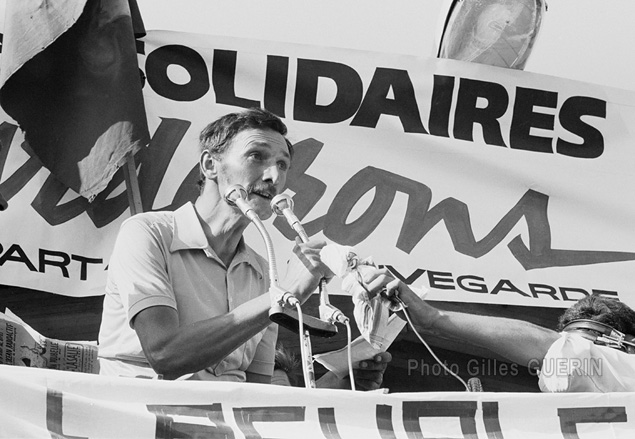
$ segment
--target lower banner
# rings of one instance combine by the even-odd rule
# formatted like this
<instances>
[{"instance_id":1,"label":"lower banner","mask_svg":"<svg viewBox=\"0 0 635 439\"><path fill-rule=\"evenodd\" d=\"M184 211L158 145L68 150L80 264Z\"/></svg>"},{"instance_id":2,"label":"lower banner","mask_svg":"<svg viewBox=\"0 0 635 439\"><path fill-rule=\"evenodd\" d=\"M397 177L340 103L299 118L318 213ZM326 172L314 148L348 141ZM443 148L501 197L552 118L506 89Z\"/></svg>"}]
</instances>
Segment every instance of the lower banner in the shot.
<instances>
[{"instance_id":1,"label":"lower banner","mask_svg":"<svg viewBox=\"0 0 635 439\"><path fill-rule=\"evenodd\" d=\"M226 438L442 438L631 438L634 427L635 396L631 393L596 394L590 393L565 394L462 392L392 393L293 388L259 384L241 384L221 382L161 381L127 378L113 378L81 373L10 366L2 365L0 369L0 438L34 437L73 438L184 438L195 437Z\"/></svg>"}]
</instances>

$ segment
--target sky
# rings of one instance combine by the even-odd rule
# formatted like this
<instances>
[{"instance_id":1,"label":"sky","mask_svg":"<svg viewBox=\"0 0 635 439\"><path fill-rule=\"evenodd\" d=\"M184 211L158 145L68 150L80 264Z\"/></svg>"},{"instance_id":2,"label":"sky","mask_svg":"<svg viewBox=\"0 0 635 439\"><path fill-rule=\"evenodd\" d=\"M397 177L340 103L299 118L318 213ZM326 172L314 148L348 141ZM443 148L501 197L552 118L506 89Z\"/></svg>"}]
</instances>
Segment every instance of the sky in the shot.
<instances>
[{"instance_id":1,"label":"sky","mask_svg":"<svg viewBox=\"0 0 635 439\"><path fill-rule=\"evenodd\" d=\"M450 0L178 0L137 0L147 30L168 30L279 41L424 56L435 56L436 43ZM554 76L635 91L635 28L632 24L635 16L635 0L549 0L537 41L525 70Z\"/></svg>"},{"instance_id":2,"label":"sky","mask_svg":"<svg viewBox=\"0 0 635 439\"><path fill-rule=\"evenodd\" d=\"M147 30L165 30L259 39L421 56L435 56L438 37L451 0L185 0L137 0ZM525 69L533 72L623 89L635 90L635 28L632 23L635 16L635 0L547 0L547 8L537 41ZM0 0L0 19L4 17L5 0Z\"/></svg>"}]
</instances>

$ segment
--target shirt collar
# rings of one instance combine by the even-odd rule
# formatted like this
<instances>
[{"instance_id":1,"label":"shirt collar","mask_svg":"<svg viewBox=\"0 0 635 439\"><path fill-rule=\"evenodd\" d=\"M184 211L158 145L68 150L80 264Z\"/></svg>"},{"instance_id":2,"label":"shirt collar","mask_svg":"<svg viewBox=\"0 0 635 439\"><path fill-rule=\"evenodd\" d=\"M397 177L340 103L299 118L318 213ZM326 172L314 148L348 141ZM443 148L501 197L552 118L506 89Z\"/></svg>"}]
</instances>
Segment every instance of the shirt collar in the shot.
<instances>
[{"instance_id":1,"label":"shirt collar","mask_svg":"<svg viewBox=\"0 0 635 439\"><path fill-rule=\"evenodd\" d=\"M192 202L188 202L174 212L173 220L174 236L170 249L171 253L181 250L200 249L206 251L207 254L212 256L220 262L220 260L213 249L209 245L194 206ZM258 261L258 257L255 251L245 244L244 237L241 237L236 254L231 262L230 266L234 266L243 262L247 263L253 267L264 277L263 268Z\"/></svg>"},{"instance_id":2,"label":"shirt collar","mask_svg":"<svg viewBox=\"0 0 635 439\"><path fill-rule=\"evenodd\" d=\"M175 211L173 217L173 223L174 235L172 243L170 247L171 252L187 249L208 249L208 244L207 239L200 223L196 212L194 206L191 202L188 202Z\"/></svg>"}]
</instances>

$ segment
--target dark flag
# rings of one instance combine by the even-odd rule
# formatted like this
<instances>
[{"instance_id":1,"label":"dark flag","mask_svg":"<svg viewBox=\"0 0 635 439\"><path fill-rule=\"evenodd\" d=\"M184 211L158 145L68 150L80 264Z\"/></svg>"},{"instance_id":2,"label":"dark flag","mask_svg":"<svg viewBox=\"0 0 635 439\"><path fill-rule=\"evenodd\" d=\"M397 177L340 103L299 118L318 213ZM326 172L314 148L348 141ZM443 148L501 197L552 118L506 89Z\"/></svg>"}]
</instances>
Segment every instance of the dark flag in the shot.
<instances>
[{"instance_id":1,"label":"dark flag","mask_svg":"<svg viewBox=\"0 0 635 439\"><path fill-rule=\"evenodd\" d=\"M149 137L136 52L131 11L138 17L138 10L134 1L132 7L127 0L7 0L0 83L0 105L18 123L25 134L25 139L42 162L61 182L90 200L106 187L116 170L125 163L127 155L135 152L149 143Z\"/></svg>"}]
</instances>

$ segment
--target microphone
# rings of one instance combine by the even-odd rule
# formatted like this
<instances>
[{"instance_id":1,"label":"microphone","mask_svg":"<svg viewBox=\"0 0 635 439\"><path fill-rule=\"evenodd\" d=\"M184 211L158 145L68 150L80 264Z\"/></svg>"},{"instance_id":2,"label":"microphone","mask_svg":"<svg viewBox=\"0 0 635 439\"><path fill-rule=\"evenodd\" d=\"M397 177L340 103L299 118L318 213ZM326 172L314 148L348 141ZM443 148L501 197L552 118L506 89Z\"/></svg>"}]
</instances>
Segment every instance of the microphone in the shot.
<instances>
[{"instance_id":1,"label":"microphone","mask_svg":"<svg viewBox=\"0 0 635 439\"><path fill-rule=\"evenodd\" d=\"M309 238L299 220L293 211L294 204L292 198L286 194L277 194L271 201L271 208L274 213L279 216L284 216L288 223L296 232L303 242L307 242Z\"/></svg>"},{"instance_id":2,"label":"microphone","mask_svg":"<svg viewBox=\"0 0 635 439\"><path fill-rule=\"evenodd\" d=\"M298 218L293 212L293 200L288 194L277 194L271 201L271 208L274 213L279 216L284 216L291 228L296 231L301 240L305 243L309 241L309 238ZM345 324L349 321L348 317L339 309L330 304L328 293L326 289L326 279L322 278L319 285L320 299L319 312L320 318L329 322L337 322Z\"/></svg>"},{"instance_id":3,"label":"microphone","mask_svg":"<svg viewBox=\"0 0 635 439\"><path fill-rule=\"evenodd\" d=\"M238 207L241 211L256 227L265 241L265 245L267 252L269 264L270 286L271 289L279 292L276 303L285 303L291 306L295 306L299 301L291 294L280 289L278 285L278 278L276 264L276 260L271 239L260 218L247 201L248 194L245 188L240 185L232 185L227 190L225 194L225 200L231 206Z\"/></svg>"},{"instance_id":4,"label":"microphone","mask_svg":"<svg viewBox=\"0 0 635 439\"><path fill-rule=\"evenodd\" d=\"M238 207L242 212L246 216L253 222L260 219L251 206L246 202L248 195L246 190L243 186L235 184L229 187L225 194L225 199L229 205Z\"/></svg>"},{"instance_id":5,"label":"microphone","mask_svg":"<svg viewBox=\"0 0 635 439\"><path fill-rule=\"evenodd\" d=\"M481 380L477 377L471 377L467 382L467 390L471 392L483 392L483 388Z\"/></svg>"},{"instance_id":6,"label":"microphone","mask_svg":"<svg viewBox=\"0 0 635 439\"><path fill-rule=\"evenodd\" d=\"M279 287L275 255L271 238L260 218L247 201L248 194L245 188L240 185L232 185L226 191L224 197L228 204L239 208L244 215L254 224L260 233L265 243L269 265L270 289L272 293L272 305L269 316L271 320L293 331L298 331L298 322L300 318L295 307L300 305L299 300L292 294ZM324 337L331 337L337 333L337 329L334 325L328 324L314 317L308 316L303 316L303 329L312 334Z\"/></svg>"}]
</instances>

